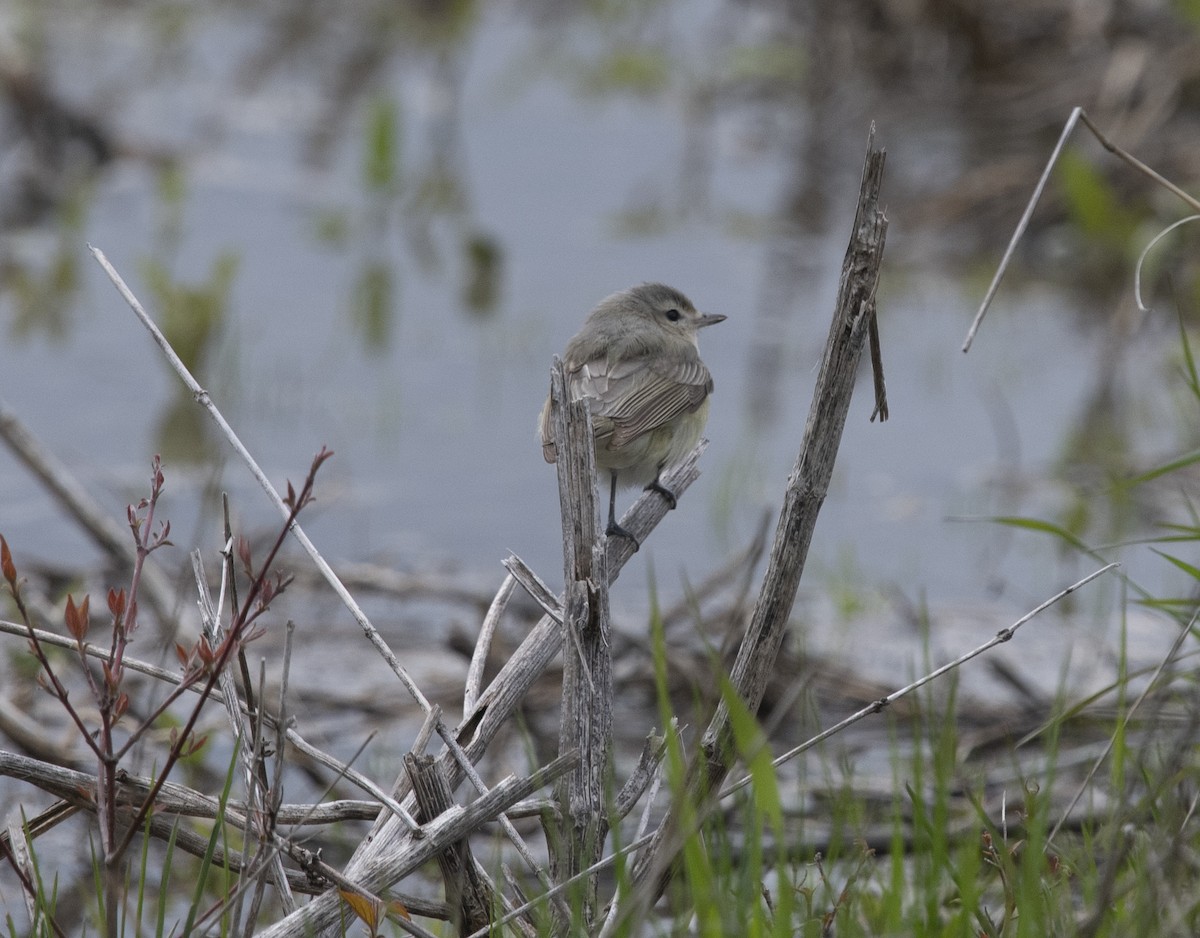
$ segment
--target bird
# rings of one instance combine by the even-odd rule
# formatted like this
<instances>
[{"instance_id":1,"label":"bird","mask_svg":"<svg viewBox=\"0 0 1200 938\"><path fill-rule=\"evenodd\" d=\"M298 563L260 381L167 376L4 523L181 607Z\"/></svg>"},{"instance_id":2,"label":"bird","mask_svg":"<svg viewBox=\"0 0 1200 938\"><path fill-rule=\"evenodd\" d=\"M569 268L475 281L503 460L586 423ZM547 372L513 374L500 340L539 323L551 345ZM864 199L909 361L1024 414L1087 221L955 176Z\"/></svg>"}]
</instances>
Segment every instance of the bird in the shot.
<instances>
[{"instance_id":1,"label":"bird","mask_svg":"<svg viewBox=\"0 0 1200 938\"><path fill-rule=\"evenodd\" d=\"M570 340L563 356L567 390L573 400L588 399L592 416L597 467L610 473L610 494L606 536L624 536L639 550L639 540L615 521L616 488L641 485L662 495L672 509L677 505L676 494L659 481L664 469L681 461L697 445L706 424L714 382L698 351L698 330L725 320L725 315L700 313L683 293L661 283L643 283L606 297L591 311L579 333ZM548 396L537 422L545 462L557 461L550 416L551 402Z\"/></svg>"}]
</instances>

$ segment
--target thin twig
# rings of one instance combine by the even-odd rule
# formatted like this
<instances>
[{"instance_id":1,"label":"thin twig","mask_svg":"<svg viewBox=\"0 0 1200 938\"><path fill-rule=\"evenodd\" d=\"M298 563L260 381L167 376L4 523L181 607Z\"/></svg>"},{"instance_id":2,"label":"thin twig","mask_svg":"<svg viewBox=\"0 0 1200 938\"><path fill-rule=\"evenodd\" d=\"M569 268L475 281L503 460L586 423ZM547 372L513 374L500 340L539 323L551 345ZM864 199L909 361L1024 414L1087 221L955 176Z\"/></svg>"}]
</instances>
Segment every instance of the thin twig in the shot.
<instances>
[{"instance_id":1,"label":"thin twig","mask_svg":"<svg viewBox=\"0 0 1200 938\"><path fill-rule=\"evenodd\" d=\"M999 631L994 637L957 658L935 669L912 683L877 700L801 744L789 750L772 760L772 766L777 768L786 762L868 716L881 712L895 702L998 645L1009 641L1021 626L1045 610L1100 576L1119 567L1120 562L1113 562L1091 573L1048 599L1009 626ZM720 798L726 798L752 782L752 776L748 775L722 789Z\"/></svg>"},{"instance_id":2,"label":"thin twig","mask_svg":"<svg viewBox=\"0 0 1200 938\"><path fill-rule=\"evenodd\" d=\"M484 617L469 667L464 689L463 713L470 712L481 691L483 676L495 631L516 585L516 579L509 572L497 592L493 601Z\"/></svg>"},{"instance_id":3,"label":"thin twig","mask_svg":"<svg viewBox=\"0 0 1200 938\"><path fill-rule=\"evenodd\" d=\"M516 581L537 604L556 622L561 624L563 616L563 605L561 600L536 573L519 556L511 555L501 562Z\"/></svg>"},{"instance_id":4,"label":"thin twig","mask_svg":"<svg viewBox=\"0 0 1200 938\"><path fill-rule=\"evenodd\" d=\"M969 351L977 331L995 295L1018 244L1025 232L1052 172L1067 142L1077 123L1083 123L1106 150L1179 198L1195 212L1200 212L1200 201L1109 140L1094 123L1081 106L1077 106L1072 111L1049 158L1041 176L1008 244L982 302L970 327L962 347L964 353Z\"/></svg>"},{"instance_id":5,"label":"thin twig","mask_svg":"<svg viewBox=\"0 0 1200 938\"><path fill-rule=\"evenodd\" d=\"M114 562L124 567L132 568L136 561L136 553L125 529L110 517L65 464L36 439L7 404L0 398L0 434L11 450L42 482L54 497ZM147 599L164 629L171 628L176 618L174 592L169 580L157 566L150 565L143 574L143 585Z\"/></svg>"},{"instance_id":6,"label":"thin twig","mask_svg":"<svg viewBox=\"0 0 1200 938\"><path fill-rule=\"evenodd\" d=\"M1084 110L1079 108L1079 119L1093 134L1101 146L1127 164L1179 198L1195 212L1200 212L1200 201L1179 187L1114 143L1099 129Z\"/></svg>"},{"instance_id":7,"label":"thin twig","mask_svg":"<svg viewBox=\"0 0 1200 938\"><path fill-rule=\"evenodd\" d=\"M1020 240L1029 224L1036 206L1041 197L1053 169L1070 135L1083 112L1082 107L1075 107L1065 125L1028 203L1019 221L968 332L962 347L964 353L969 351L975 335L998 289L1001 280Z\"/></svg>"},{"instance_id":8,"label":"thin twig","mask_svg":"<svg viewBox=\"0 0 1200 938\"><path fill-rule=\"evenodd\" d=\"M1186 624L1180 629L1167 653L1159 663L1151 678L1142 692L1121 719L1119 728L1111 734L1103 751L1095 760L1076 792L1047 837L1045 848L1049 849L1063 825L1082 796L1090 787L1092 779L1112 751L1118 736L1122 736L1127 725L1157 684L1159 678L1167 666L1174 661L1185 639L1189 637L1200 613L1199 607Z\"/></svg>"},{"instance_id":9,"label":"thin twig","mask_svg":"<svg viewBox=\"0 0 1200 938\"><path fill-rule=\"evenodd\" d=\"M235 742L241 742L235 747L243 768L247 803L255 808L247 815L256 828L256 837L247 836L243 849L247 852L254 839L263 844L270 816L269 806L263 803L268 788L262 751L263 727L263 709L261 705L254 714L254 725L250 724L250 715L243 714L239 701L234 677L231 668L223 668L219 675L227 717ZM196 584L203 632L214 648L220 644L223 631L220 620L220 607L214 603L209 591L201 551L193 550L191 557ZM279 854L272 851L258 868L267 873L278 890L283 907L290 911L295 905ZM256 909L261 901L261 886L264 880L259 880L260 887L254 897L247 923L253 923ZM240 894L231 917L235 924L241 915L241 898Z\"/></svg>"},{"instance_id":10,"label":"thin twig","mask_svg":"<svg viewBox=\"0 0 1200 938\"><path fill-rule=\"evenodd\" d=\"M99 249L89 245L89 250L159 347L170 364L201 406L205 409L270 499L288 522L289 529L342 601L366 636L423 711L428 712L431 704L326 561L295 520L291 511L205 390L195 379L113 266Z\"/></svg>"}]
</instances>

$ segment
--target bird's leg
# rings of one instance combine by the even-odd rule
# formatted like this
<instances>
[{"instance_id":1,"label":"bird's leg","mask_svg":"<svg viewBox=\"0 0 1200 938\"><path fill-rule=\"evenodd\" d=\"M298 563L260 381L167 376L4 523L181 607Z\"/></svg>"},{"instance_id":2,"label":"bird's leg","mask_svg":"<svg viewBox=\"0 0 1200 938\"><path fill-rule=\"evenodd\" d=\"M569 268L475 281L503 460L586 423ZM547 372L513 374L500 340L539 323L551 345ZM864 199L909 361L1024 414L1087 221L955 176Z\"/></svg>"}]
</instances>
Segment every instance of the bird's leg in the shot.
<instances>
[{"instance_id":1,"label":"bird's leg","mask_svg":"<svg viewBox=\"0 0 1200 938\"><path fill-rule=\"evenodd\" d=\"M668 503L670 509L675 509L677 506L677 498L674 492L662 484L659 480L659 476L663 467L660 465L652 482L645 486L645 491L655 491L662 495Z\"/></svg>"},{"instance_id":2,"label":"bird's leg","mask_svg":"<svg viewBox=\"0 0 1200 938\"><path fill-rule=\"evenodd\" d=\"M640 544L637 538L618 523L615 517L615 501L617 486L617 470L610 470L611 479L609 512L607 525L605 533L608 538L618 534L631 541L635 552L639 549Z\"/></svg>"}]
</instances>

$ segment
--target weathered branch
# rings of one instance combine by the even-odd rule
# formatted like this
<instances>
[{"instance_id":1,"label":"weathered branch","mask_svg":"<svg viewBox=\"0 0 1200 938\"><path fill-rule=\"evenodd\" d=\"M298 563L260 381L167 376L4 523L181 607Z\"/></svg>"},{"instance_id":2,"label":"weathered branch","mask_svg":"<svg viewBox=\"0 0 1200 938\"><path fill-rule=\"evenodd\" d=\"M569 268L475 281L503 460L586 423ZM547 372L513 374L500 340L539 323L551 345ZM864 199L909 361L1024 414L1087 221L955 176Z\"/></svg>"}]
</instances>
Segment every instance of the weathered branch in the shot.
<instances>
[{"instance_id":1,"label":"weathered branch","mask_svg":"<svg viewBox=\"0 0 1200 938\"><path fill-rule=\"evenodd\" d=\"M843 266L837 302L799 454L789 480L767 569L748 630L741 643L731 678L734 690L751 713L757 711L779 652L817 520L831 477L861 357L875 310L874 303L887 225L879 200L885 153L875 147L872 127L853 230ZM720 786L736 756L728 706L722 700L702 739L701 749L689 768L688 797L694 805L705 803ZM681 837L676 810L670 809L658 828L654 844L640 856L633 875L641 893L636 902L647 905L664 889Z\"/></svg>"},{"instance_id":2,"label":"weathered branch","mask_svg":"<svg viewBox=\"0 0 1200 938\"><path fill-rule=\"evenodd\" d=\"M491 910L499 905L489 885L479 874L469 843L465 839L450 844L437 856L454 925L462 935L487 926L491 920ZM451 790L432 756L408 754L404 757L405 768L411 781L419 810L419 820L426 823L449 810L454 803Z\"/></svg>"},{"instance_id":3,"label":"weathered branch","mask_svg":"<svg viewBox=\"0 0 1200 938\"><path fill-rule=\"evenodd\" d=\"M556 790L561 809L560 837L551 836L553 878L560 883L599 861L608 827L605 802L611 770L613 684L608 593L607 559L595 494L595 458L593 432L587 400L570 400L562 361L556 358L551 374L552 426L556 449L563 538L564 577L563 632L569 641L563 664L563 692L560 719L559 752L579 747L582 757L579 767L562 780ZM590 922L596 905L596 875L585 878L579 912L585 922Z\"/></svg>"},{"instance_id":4,"label":"weathered branch","mask_svg":"<svg viewBox=\"0 0 1200 938\"><path fill-rule=\"evenodd\" d=\"M383 889L405 877L440 853L447 845L465 837L482 825L497 817L509 806L556 780L575 766L580 758L577 751L557 758L524 778L509 777L465 807L455 806L421 828L422 836L410 839L397 849L359 865L353 880L370 890ZM341 898L334 892L326 892L312 902L261 932L259 938L289 938L293 935L316 933L339 922Z\"/></svg>"}]
</instances>

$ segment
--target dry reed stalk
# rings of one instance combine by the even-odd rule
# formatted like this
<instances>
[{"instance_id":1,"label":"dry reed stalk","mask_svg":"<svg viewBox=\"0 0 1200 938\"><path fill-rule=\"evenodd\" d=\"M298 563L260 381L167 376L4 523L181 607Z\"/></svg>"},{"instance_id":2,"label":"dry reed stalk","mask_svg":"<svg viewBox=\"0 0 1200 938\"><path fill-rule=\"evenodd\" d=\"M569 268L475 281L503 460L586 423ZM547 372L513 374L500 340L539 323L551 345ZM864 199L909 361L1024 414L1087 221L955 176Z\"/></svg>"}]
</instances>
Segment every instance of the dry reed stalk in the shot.
<instances>
[{"instance_id":1,"label":"dry reed stalk","mask_svg":"<svg viewBox=\"0 0 1200 938\"><path fill-rule=\"evenodd\" d=\"M743 637L731 677L733 688L750 713L757 712L787 630L787 624L817 520L830 481L860 362L875 316L875 297L888 221L878 203L885 159L885 151L876 147L872 125L851 238L843 265L838 296L799 454L788 482L767 569L747 632ZM736 756L728 704L722 701L703 735L700 750L689 766L687 798L692 805L705 805L719 789ZM648 848L643 851L634 867L635 888L625 915L649 908L666 886L681 842L680 820L675 808L669 808Z\"/></svg>"}]
</instances>

